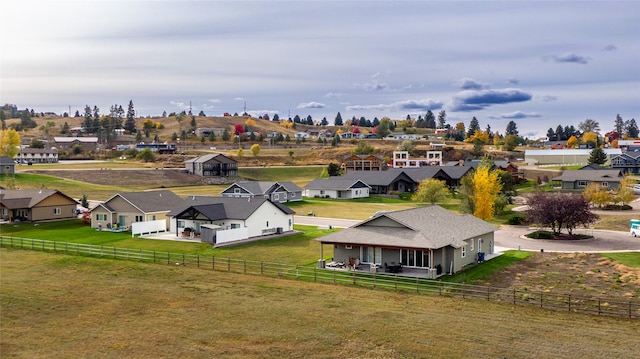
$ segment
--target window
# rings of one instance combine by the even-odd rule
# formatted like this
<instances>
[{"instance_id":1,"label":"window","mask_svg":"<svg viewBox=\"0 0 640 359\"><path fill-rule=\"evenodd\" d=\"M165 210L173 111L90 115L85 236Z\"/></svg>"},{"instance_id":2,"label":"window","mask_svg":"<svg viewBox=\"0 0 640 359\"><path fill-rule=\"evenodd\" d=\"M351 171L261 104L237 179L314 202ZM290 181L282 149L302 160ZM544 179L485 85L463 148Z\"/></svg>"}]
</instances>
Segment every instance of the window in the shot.
<instances>
[{"instance_id":1,"label":"window","mask_svg":"<svg viewBox=\"0 0 640 359\"><path fill-rule=\"evenodd\" d=\"M362 249L361 257L363 262L368 263L382 264L381 263L381 248L379 247L361 247Z\"/></svg>"},{"instance_id":2,"label":"window","mask_svg":"<svg viewBox=\"0 0 640 359\"><path fill-rule=\"evenodd\" d=\"M234 223L233 223L230 225L231 229L236 229L240 228L240 224Z\"/></svg>"},{"instance_id":3,"label":"window","mask_svg":"<svg viewBox=\"0 0 640 359\"><path fill-rule=\"evenodd\" d=\"M474 241L472 238L469 242L470 246L470 251L473 251L474 249Z\"/></svg>"},{"instance_id":4,"label":"window","mask_svg":"<svg viewBox=\"0 0 640 359\"><path fill-rule=\"evenodd\" d=\"M133 222L142 222L143 220L143 216L139 215L136 215L135 217L135 221Z\"/></svg>"},{"instance_id":5,"label":"window","mask_svg":"<svg viewBox=\"0 0 640 359\"><path fill-rule=\"evenodd\" d=\"M234 188L234 193L237 194L241 193L241 192L240 188Z\"/></svg>"},{"instance_id":6,"label":"window","mask_svg":"<svg viewBox=\"0 0 640 359\"><path fill-rule=\"evenodd\" d=\"M424 268L430 268L430 263L429 259L430 257L430 251L414 250L410 250L404 249L400 251L400 262L405 266Z\"/></svg>"},{"instance_id":7,"label":"window","mask_svg":"<svg viewBox=\"0 0 640 359\"><path fill-rule=\"evenodd\" d=\"M275 194L274 195L274 200L278 201L279 199L279 194L277 193Z\"/></svg>"},{"instance_id":8,"label":"window","mask_svg":"<svg viewBox=\"0 0 640 359\"><path fill-rule=\"evenodd\" d=\"M291 193L290 196L290 198L295 198L295 193Z\"/></svg>"},{"instance_id":9,"label":"window","mask_svg":"<svg viewBox=\"0 0 640 359\"><path fill-rule=\"evenodd\" d=\"M577 186L580 187L586 187L587 185L587 181L582 180L578 180L580 181L577 181Z\"/></svg>"},{"instance_id":10,"label":"window","mask_svg":"<svg viewBox=\"0 0 640 359\"><path fill-rule=\"evenodd\" d=\"M609 185L609 183L607 182L603 182L601 183L602 187L603 187L607 188Z\"/></svg>"},{"instance_id":11,"label":"window","mask_svg":"<svg viewBox=\"0 0 640 359\"><path fill-rule=\"evenodd\" d=\"M96 214L96 220L99 221L106 221L107 219L107 215L105 214Z\"/></svg>"},{"instance_id":12,"label":"window","mask_svg":"<svg viewBox=\"0 0 640 359\"><path fill-rule=\"evenodd\" d=\"M461 248L461 257L464 258L466 257L466 245L463 245Z\"/></svg>"},{"instance_id":13,"label":"window","mask_svg":"<svg viewBox=\"0 0 640 359\"><path fill-rule=\"evenodd\" d=\"M54 208L54 215L60 215L61 213L61 209L59 207L55 207L57 208Z\"/></svg>"},{"instance_id":14,"label":"window","mask_svg":"<svg viewBox=\"0 0 640 359\"><path fill-rule=\"evenodd\" d=\"M186 224L184 220L177 220L177 227L180 228L185 228L186 226Z\"/></svg>"},{"instance_id":15,"label":"window","mask_svg":"<svg viewBox=\"0 0 640 359\"><path fill-rule=\"evenodd\" d=\"M480 238L476 241L478 241L477 246L479 252L483 251L482 250L482 238Z\"/></svg>"}]
</instances>

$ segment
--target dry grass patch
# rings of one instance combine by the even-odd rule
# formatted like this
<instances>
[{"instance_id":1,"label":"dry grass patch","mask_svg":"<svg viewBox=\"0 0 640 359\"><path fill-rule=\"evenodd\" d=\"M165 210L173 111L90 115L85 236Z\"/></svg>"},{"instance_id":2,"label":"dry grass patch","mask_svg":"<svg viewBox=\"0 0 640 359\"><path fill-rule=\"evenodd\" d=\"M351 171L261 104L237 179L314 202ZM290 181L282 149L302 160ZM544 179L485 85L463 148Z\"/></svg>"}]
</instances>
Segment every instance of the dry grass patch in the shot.
<instances>
[{"instance_id":1,"label":"dry grass patch","mask_svg":"<svg viewBox=\"0 0 640 359\"><path fill-rule=\"evenodd\" d=\"M482 358L572 358L633 357L640 342L640 322L616 318L598 317L472 300L465 300L372 290L353 287L310 283L192 269L16 250L0 249L1 286L0 301L2 305L0 347L3 357L28 358L57 358L80 357L109 358L133 357L138 358L176 357L203 358L219 357L232 358L408 358L429 357L458 358L471 356Z\"/></svg>"}]
</instances>

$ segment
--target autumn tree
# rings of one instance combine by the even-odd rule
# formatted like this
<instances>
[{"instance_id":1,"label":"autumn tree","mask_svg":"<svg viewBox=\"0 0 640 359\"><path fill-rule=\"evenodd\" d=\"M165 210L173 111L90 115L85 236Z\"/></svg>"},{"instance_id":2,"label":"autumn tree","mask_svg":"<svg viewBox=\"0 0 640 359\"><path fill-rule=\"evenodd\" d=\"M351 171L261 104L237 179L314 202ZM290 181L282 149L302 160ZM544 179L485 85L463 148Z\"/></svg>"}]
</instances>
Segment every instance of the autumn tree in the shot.
<instances>
[{"instance_id":1,"label":"autumn tree","mask_svg":"<svg viewBox=\"0 0 640 359\"><path fill-rule=\"evenodd\" d=\"M502 185L499 179L499 175L497 171L491 171L489 161L483 161L481 165L477 168L471 176L471 179L473 191L471 198L474 204L474 209L473 214L477 217L486 220L493 219L495 202L500 192Z\"/></svg>"},{"instance_id":2,"label":"autumn tree","mask_svg":"<svg viewBox=\"0 0 640 359\"><path fill-rule=\"evenodd\" d=\"M589 147L593 148L597 147L597 141L598 137L596 133L592 132L585 132L582 136L582 142L589 146Z\"/></svg>"},{"instance_id":3,"label":"autumn tree","mask_svg":"<svg viewBox=\"0 0 640 359\"><path fill-rule=\"evenodd\" d=\"M137 160L141 160L144 162L151 162L155 161L155 155L149 148L145 148L137 154L136 158Z\"/></svg>"},{"instance_id":4,"label":"autumn tree","mask_svg":"<svg viewBox=\"0 0 640 359\"><path fill-rule=\"evenodd\" d=\"M620 187L613 196L612 200L615 203L621 203L623 206L633 201L635 197L633 190L633 185L635 184L635 180L633 176L629 175L625 175L623 179L621 179Z\"/></svg>"},{"instance_id":5,"label":"autumn tree","mask_svg":"<svg viewBox=\"0 0 640 359\"><path fill-rule=\"evenodd\" d=\"M422 180L419 185L417 190L413 196L412 195L412 200L419 202L426 202L434 204L443 200L449 197L449 191L444 181L432 178Z\"/></svg>"},{"instance_id":6,"label":"autumn tree","mask_svg":"<svg viewBox=\"0 0 640 359\"><path fill-rule=\"evenodd\" d=\"M6 156L10 158L14 158L19 151L19 147L21 143L20 135L13 129L8 129L4 130L0 130L0 156Z\"/></svg>"},{"instance_id":7,"label":"autumn tree","mask_svg":"<svg viewBox=\"0 0 640 359\"><path fill-rule=\"evenodd\" d=\"M606 188L595 182L593 182L586 186L583 192L583 196L586 201L598 207L602 207L612 202L612 197L610 192Z\"/></svg>"},{"instance_id":8,"label":"autumn tree","mask_svg":"<svg viewBox=\"0 0 640 359\"><path fill-rule=\"evenodd\" d=\"M517 146L517 136L512 134L508 135L504 137L504 142L503 149L506 151L513 151Z\"/></svg>"},{"instance_id":9,"label":"autumn tree","mask_svg":"<svg viewBox=\"0 0 640 359\"><path fill-rule=\"evenodd\" d=\"M597 221L600 218L590 210L589 202L580 194L576 194L556 192L534 192L528 199L529 206L528 215L530 222L546 227L550 228L556 236L560 235L562 230L566 229L569 235L573 236L573 230L579 226L587 226Z\"/></svg>"},{"instance_id":10,"label":"autumn tree","mask_svg":"<svg viewBox=\"0 0 640 359\"><path fill-rule=\"evenodd\" d=\"M575 148L575 147L578 143L578 138L577 140L576 136L571 136L567 141L567 148Z\"/></svg>"},{"instance_id":11,"label":"autumn tree","mask_svg":"<svg viewBox=\"0 0 640 359\"><path fill-rule=\"evenodd\" d=\"M259 144L254 144L250 147L250 151L251 151L253 155L257 157L260 152L261 149Z\"/></svg>"},{"instance_id":12,"label":"autumn tree","mask_svg":"<svg viewBox=\"0 0 640 359\"><path fill-rule=\"evenodd\" d=\"M356 147L352 152L352 154L359 155L366 155L373 154L375 151L374 147L370 145L363 141L359 141L357 146Z\"/></svg>"}]
</instances>

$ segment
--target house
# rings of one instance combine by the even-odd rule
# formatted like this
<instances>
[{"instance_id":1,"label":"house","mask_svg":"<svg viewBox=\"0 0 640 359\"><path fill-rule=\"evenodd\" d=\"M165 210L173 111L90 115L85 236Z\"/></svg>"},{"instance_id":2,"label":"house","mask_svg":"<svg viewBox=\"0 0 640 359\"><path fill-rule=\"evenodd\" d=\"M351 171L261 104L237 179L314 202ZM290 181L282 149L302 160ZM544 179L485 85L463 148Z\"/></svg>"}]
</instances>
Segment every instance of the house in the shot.
<instances>
[{"instance_id":1,"label":"house","mask_svg":"<svg viewBox=\"0 0 640 359\"><path fill-rule=\"evenodd\" d=\"M266 198L274 202L284 202L301 201L303 189L289 181L283 182L255 181L241 181L233 184L222 191L221 194L224 197L260 198Z\"/></svg>"},{"instance_id":2,"label":"house","mask_svg":"<svg viewBox=\"0 0 640 359\"><path fill-rule=\"evenodd\" d=\"M294 136L294 138L299 139L306 139L310 137L309 133L305 132L297 132Z\"/></svg>"},{"instance_id":3,"label":"house","mask_svg":"<svg viewBox=\"0 0 640 359\"><path fill-rule=\"evenodd\" d=\"M96 149L98 145L98 137L54 137L54 141L58 149L70 149L77 145L82 147L84 149Z\"/></svg>"},{"instance_id":4,"label":"house","mask_svg":"<svg viewBox=\"0 0 640 359\"><path fill-rule=\"evenodd\" d=\"M214 154L209 154L185 161L185 168L190 173L205 177L222 177L237 176L237 161L220 153L212 153Z\"/></svg>"},{"instance_id":5,"label":"house","mask_svg":"<svg viewBox=\"0 0 640 359\"><path fill-rule=\"evenodd\" d=\"M629 151L616 155L611 155L611 168L620 170L624 173L639 174L640 172L640 151Z\"/></svg>"},{"instance_id":6,"label":"house","mask_svg":"<svg viewBox=\"0 0 640 359\"><path fill-rule=\"evenodd\" d=\"M371 154L369 155L362 155L352 154L346 156L342 158L342 168L344 173L352 171L379 171L383 170L387 166L382 155Z\"/></svg>"},{"instance_id":7,"label":"house","mask_svg":"<svg viewBox=\"0 0 640 359\"><path fill-rule=\"evenodd\" d=\"M15 172L15 163L12 159L7 156L0 156L0 175L14 174Z\"/></svg>"},{"instance_id":8,"label":"house","mask_svg":"<svg viewBox=\"0 0 640 359\"><path fill-rule=\"evenodd\" d=\"M621 170L617 169L600 170L588 169L584 169L580 170L565 170L562 175L551 179L553 181L560 182L561 188L564 189L577 189L582 190L587 187L590 183L597 183L603 187L612 190L620 188L620 183L624 176Z\"/></svg>"},{"instance_id":9,"label":"house","mask_svg":"<svg viewBox=\"0 0 640 359\"><path fill-rule=\"evenodd\" d=\"M453 274L461 270L466 266L483 260L487 255L493 254L494 249L493 244L496 227L471 215L459 215L435 205L418 208L381 213L349 228L315 239L323 244L333 245L333 260L346 263L350 258L367 268L388 268L396 262L405 274L430 278L434 278L445 273ZM321 245L321 258L320 265L322 268L324 255Z\"/></svg>"},{"instance_id":10,"label":"house","mask_svg":"<svg viewBox=\"0 0 640 359\"><path fill-rule=\"evenodd\" d=\"M58 163L58 153L56 149L25 148L21 148L16 156L16 160L21 164L34 163Z\"/></svg>"},{"instance_id":11,"label":"house","mask_svg":"<svg viewBox=\"0 0 640 359\"><path fill-rule=\"evenodd\" d=\"M507 160L494 160L491 170L499 170L509 172L512 176L514 183L518 183L525 180L524 172L520 171L518 167L514 164ZM476 159L467 159L469 160L451 161L446 163L445 166L470 166L474 168L474 169L481 165L482 160Z\"/></svg>"},{"instance_id":12,"label":"house","mask_svg":"<svg viewBox=\"0 0 640 359\"><path fill-rule=\"evenodd\" d=\"M277 202L272 202L265 198L204 197L198 196L191 196L176 205L168 215L170 219L170 231L179 236L190 236L192 232L204 242L212 243L216 246L252 239L269 238L264 236L284 233L293 231L293 218L294 212L285 206Z\"/></svg>"},{"instance_id":13,"label":"house","mask_svg":"<svg viewBox=\"0 0 640 359\"><path fill-rule=\"evenodd\" d=\"M393 160L392 164L393 168L416 168L424 166L442 166L442 151L427 151L425 159L419 158L411 158L408 151L393 151Z\"/></svg>"},{"instance_id":14,"label":"house","mask_svg":"<svg viewBox=\"0 0 640 359\"><path fill-rule=\"evenodd\" d=\"M100 228L104 229L111 228L125 228L130 227L133 222L141 222L163 220L168 221L167 215L175 204L181 202L182 198L167 190L153 191L117 193L104 202L99 204L91 209L91 227L96 229Z\"/></svg>"},{"instance_id":15,"label":"house","mask_svg":"<svg viewBox=\"0 0 640 359\"><path fill-rule=\"evenodd\" d=\"M384 171L352 171L341 176L342 178L359 179L371 187L371 194L411 193L416 191L419 183L427 179L438 179L444 181L448 187L453 188L459 186L462 177L473 170L473 167L467 166L460 167L456 166L424 166L416 168L390 168Z\"/></svg>"},{"instance_id":16,"label":"house","mask_svg":"<svg viewBox=\"0 0 640 359\"><path fill-rule=\"evenodd\" d=\"M305 186L305 196L308 197L330 198L339 199L346 199L365 198L369 197L371 187L359 179L351 179L340 177L329 177L331 178L319 179L315 179Z\"/></svg>"},{"instance_id":17,"label":"house","mask_svg":"<svg viewBox=\"0 0 640 359\"><path fill-rule=\"evenodd\" d=\"M0 192L0 216L3 220L14 221L28 221L33 222L71 219L76 218L76 210L78 202L72 198L56 190L46 189L36 189L14 190L2 189Z\"/></svg>"}]
</instances>

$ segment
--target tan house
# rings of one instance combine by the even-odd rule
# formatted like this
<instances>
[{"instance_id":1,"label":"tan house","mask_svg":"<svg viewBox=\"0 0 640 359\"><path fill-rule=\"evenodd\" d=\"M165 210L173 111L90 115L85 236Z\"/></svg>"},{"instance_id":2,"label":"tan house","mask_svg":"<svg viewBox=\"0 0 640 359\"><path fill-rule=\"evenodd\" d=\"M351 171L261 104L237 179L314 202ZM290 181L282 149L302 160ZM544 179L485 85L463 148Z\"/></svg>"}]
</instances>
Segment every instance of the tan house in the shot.
<instances>
[{"instance_id":1,"label":"tan house","mask_svg":"<svg viewBox=\"0 0 640 359\"><path fill-rule=\"evenodd\" d=\"M46 189L36 189L16 190L0 189L0 217L4 220L15 222L21 222L26 221L33 222L71 219L76 218L76 210L78 202L72 198L56 190Z\"/></svg>"},{"instance_id":2,"label":"tan house","mask_svg":"<svg viewBox=\"0 0 640 359\"><path fill-rule=\"evenodd\" d=\"M105 229L129 229L132 223L161 220L167 220L167 229L169 224L167 215L173 206L183 201L180 197L168 190L154 191L118 193L91 209L91 227Z\"/></svg>"},{"instance_id":3,"label":"tan house","mask_svg":"<svg viewBox=\"0 0 640 359\"><path fill-rule=\"evenodd\" d=\"M351 171L383 171L385 164L384 158L380 155L359 155L353 154L347 156L342 159L342 168L345 174Z\"/></svg>"}]
</instances>

